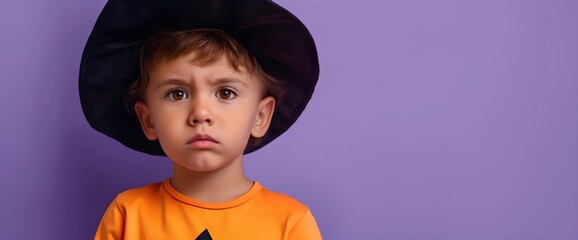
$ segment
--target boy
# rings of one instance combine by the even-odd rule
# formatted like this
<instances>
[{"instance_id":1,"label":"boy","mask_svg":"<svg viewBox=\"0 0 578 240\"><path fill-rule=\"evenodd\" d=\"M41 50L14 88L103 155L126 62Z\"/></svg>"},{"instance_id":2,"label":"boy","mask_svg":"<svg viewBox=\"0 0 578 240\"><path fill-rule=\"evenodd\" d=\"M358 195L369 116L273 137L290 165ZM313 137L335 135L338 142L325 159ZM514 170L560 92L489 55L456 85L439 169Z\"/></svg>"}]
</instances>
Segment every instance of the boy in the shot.
<instances>
[{"instance_id":1,"label":"boy","mask_svg":"<svg viewBox=\"0 0 578 240\"><path fill-rule=\"evenodd\" d=\"M81 64L80 91L83 110L87 119L94 128L131 148L147 153L167 156L173 163L173 176L164 182L126 191L117 196L104 214L94 239L321 239L314 217L307 207L286 195L268 191L257 182L252 182L243 174L242 155L255 151L283 133L298 117L310 98L318 77L318 62L314 43L309 33L299 20L282 8L272 2L259 0L238 2L214 1L110 0L104 8L87 43ZM135 111L126 111L124 104Z\"/></svg>"}]
</instances>

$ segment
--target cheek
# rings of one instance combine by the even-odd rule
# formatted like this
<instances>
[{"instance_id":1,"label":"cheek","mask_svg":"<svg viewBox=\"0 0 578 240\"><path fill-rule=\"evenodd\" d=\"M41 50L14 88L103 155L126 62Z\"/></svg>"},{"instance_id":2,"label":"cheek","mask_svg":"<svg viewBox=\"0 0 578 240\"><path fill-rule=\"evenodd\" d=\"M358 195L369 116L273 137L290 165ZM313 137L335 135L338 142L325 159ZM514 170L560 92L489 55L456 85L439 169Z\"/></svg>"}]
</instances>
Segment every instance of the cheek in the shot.
<instances>
[{"instance_id":1,"label":"cheek","mask_svg":"<svg viewBox=\"0 0 578 240\"><path fill-rule=\"evenodd\" d=\"M151 114L154 125L159 135L166 132L179 131L179 129L183 127L186 123L187 116L185 111L174 108L166 107L161 107L152 110L155 111Z\"/></svg>"},{"instance_id":2,"label":"cheek","mask_svg":"<svg viewBox=\"0 0 578 240\"><path fill-rule=\"evenodd\" d=\"M239 134L248 134L252 129L254 125L256 117L256 108L253 103L248 104L244 104L241 106L237 106L231 107L226 115L221 116L222 119L226 120L227 124L227 130L235 132L239 132Z\"/></svg>"}]
</instances>

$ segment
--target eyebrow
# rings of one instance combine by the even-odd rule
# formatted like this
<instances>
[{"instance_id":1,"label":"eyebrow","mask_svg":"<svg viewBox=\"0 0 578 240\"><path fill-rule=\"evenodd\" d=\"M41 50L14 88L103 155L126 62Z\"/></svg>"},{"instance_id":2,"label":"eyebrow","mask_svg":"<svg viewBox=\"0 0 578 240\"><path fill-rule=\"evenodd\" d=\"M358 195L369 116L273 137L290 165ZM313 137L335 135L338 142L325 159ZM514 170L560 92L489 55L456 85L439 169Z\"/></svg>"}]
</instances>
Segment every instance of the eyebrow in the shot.
<instances>
[{"instance_id":1,"label":"eyebrow","mask_svg":"<svg viewBox=\"0 0 578 240\"><path fill-rule=\"evenodd\" d=\"M187 85L189 84L185 81L180 79L169 79L157 84L155 89L159 89L167 85L176 85L180 86Z\"/></svg>"},{"instance_id":2,"label":"eyebrow","mask_svg":"<svg viewBox=\"0 0 578 240\"><path fill-rule=\"evenodd\" d=\"M239 79L233 77L229 77L227 78L219 78L211 82L210 85L217 85L234 83L238 83L245 87L245 88L249 88L248 84ZM188 82L181 79L169 79L157 84L155 89L159 89L167 85L170 85L185 86L190 84Z\"/></svg>"},{"instance_id":3,"label":"eyebrow","mask_svg":"<svg viewBox=\"0 0 578 240\"><path fill-rule=\"evenodd\" d=\"M212 84L212 85L216 85L232 83L238 83L242 85L246 88L249 88L248 84L239 79L232 77L230 78L219 78L215 80Z\"/></svg>"}]
</instances>

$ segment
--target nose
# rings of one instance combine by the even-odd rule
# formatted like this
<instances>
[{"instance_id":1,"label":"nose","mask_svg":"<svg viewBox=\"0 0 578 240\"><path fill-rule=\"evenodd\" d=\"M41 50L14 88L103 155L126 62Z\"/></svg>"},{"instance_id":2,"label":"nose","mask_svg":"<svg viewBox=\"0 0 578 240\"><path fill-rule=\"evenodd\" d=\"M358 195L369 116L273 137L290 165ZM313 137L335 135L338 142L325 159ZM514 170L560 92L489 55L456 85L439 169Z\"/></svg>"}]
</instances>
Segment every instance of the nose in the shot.
<instances>
[{"instance_id":1,"label":"nose","mask_svg":"<svg viewBox=\"0 0 578 240\"><path fill-rule=\"evenodd\" d=\"M193 120L189 122L194 126L202 123L206 123L210 125L212 124L212 120L209 118L201 116L196 116L191 119Z\"/></svg>"},{"instance_id":2,"label":"nose","mask_svg":"<svg viewBox=\"0 0 578 240\"><path fill-rule=\"evenodd\" d=\"M199 125L206 124L209 126L213 124L213 118L210 112L210 107L207 101L203 99L201 98L203 97L198 97L192 100L191 103L191 108L188 120L188 124L194 127Z\"/></svg>"}]
</instances>

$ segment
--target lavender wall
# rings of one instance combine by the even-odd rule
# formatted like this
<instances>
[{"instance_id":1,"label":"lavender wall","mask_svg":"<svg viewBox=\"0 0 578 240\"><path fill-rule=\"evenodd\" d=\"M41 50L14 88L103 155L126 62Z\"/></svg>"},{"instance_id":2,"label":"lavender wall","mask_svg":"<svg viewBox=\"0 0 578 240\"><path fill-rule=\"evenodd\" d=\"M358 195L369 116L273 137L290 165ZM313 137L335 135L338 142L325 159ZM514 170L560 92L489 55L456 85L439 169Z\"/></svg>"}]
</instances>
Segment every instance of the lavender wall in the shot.
<instances>
[{"instance_id":1,"label":"lavender wall","mask_svg":"<svg viewBox=\"0 0 578 240\"><path fill-rule=\"evenodd\" d=\"M246 157L247 174L271 189L288 193L311 206L325 239L578 239L578 1L497 1L428 1L285 1L278 2L295 13L308 25L318 44L322 71L316 94L301 119L288 133L264 149ZM171 172L167 159L147 156L130 150L92 130L82 116L77 90L77 73L83 46L105 1L54 0L0 1L0 239L90 239L103 212L118 191L165 179Z\"/></svg>"}]
</instances>

